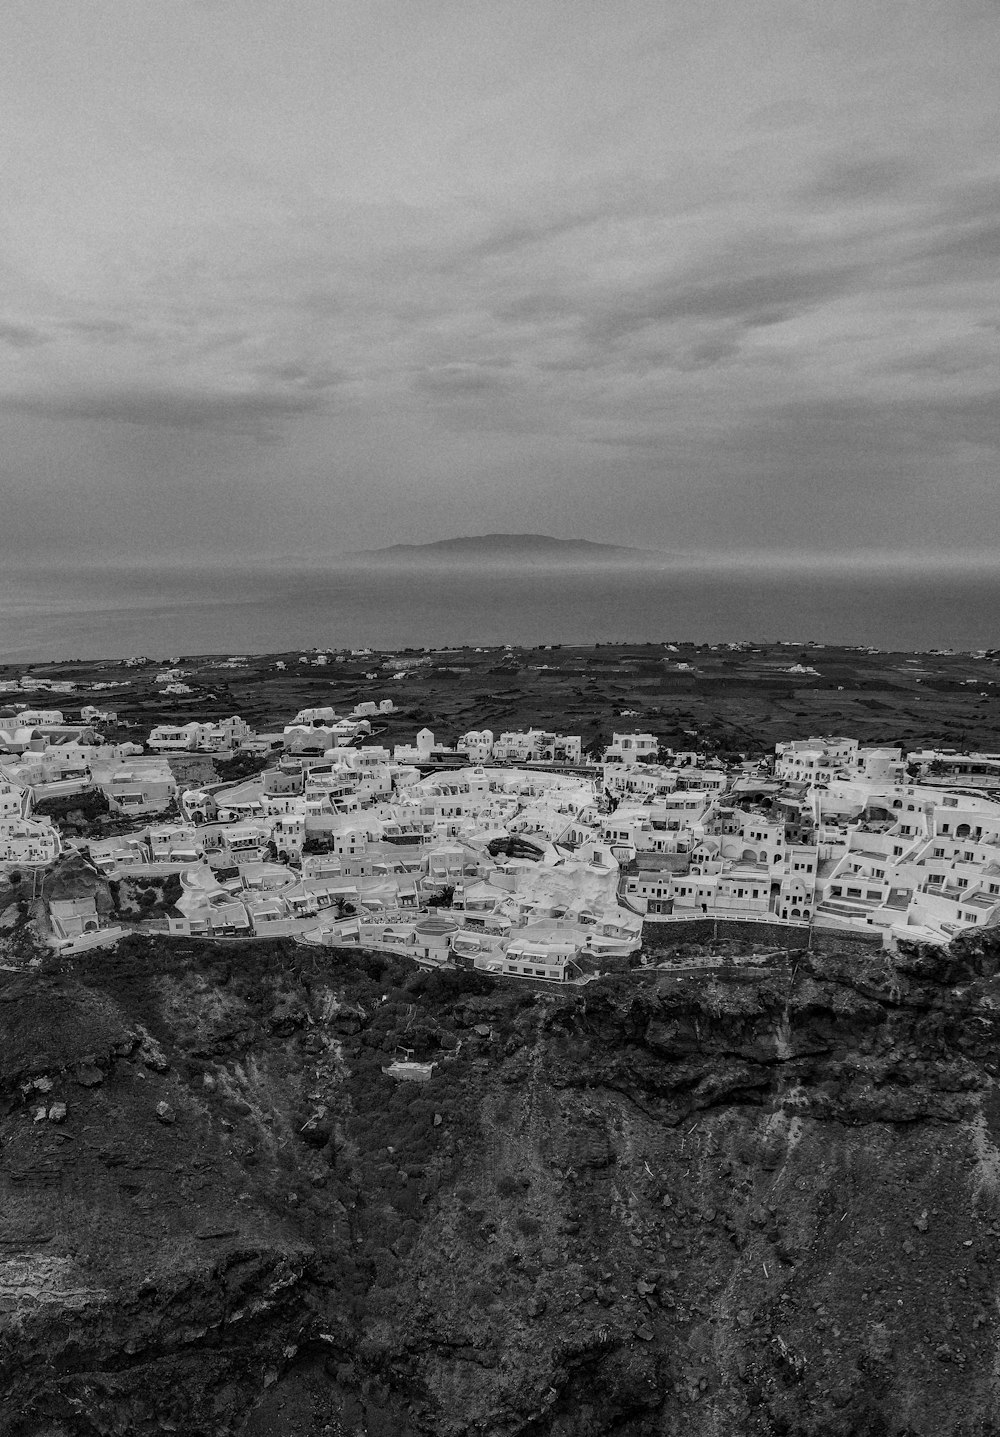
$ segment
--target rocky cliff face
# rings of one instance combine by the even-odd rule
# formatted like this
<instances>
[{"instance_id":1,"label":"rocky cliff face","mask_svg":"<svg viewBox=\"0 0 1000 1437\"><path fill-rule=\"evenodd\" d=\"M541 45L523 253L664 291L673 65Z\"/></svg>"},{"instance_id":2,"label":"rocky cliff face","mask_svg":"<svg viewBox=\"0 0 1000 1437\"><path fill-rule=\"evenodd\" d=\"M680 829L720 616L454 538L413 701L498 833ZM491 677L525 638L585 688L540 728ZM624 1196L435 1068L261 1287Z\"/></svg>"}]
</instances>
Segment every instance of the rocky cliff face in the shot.
<instances>
[{"instance_id":1,"label":"rocky cliff face","mask_svg":"<svg viewBox=\"0 0 1000 1437\"><path fill-rule=\"evenodd\" d=\"M424 975L386 956L318 953L282 944L172 947L128 939L114 952L0 977L0 1434L98 1434L500 1434L517 1437L578 1437L582 1434L978 1434L1000 1430L996 1303L1000 1180L996 953L983 939L945 955L800 957L794 971L606 980L573 994L537 993L468 975ZM399 1055L435 1063L427 1083L401 1081L382 1071Z\"/></svg>"}]
</instances>

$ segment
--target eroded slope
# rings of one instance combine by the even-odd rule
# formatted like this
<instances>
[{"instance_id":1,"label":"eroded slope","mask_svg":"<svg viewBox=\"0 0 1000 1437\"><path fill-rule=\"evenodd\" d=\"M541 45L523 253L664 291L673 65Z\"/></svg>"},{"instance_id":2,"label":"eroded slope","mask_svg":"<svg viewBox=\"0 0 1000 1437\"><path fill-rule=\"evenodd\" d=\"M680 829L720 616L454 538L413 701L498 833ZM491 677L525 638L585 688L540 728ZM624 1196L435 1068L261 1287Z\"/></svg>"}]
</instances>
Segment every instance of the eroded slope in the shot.
<instances>
[{"instance_id":1,"label":"eroded slope","mask_svg":"<svg viewBox=\"0 0 1000 1437\"><path fill-rule=\"evenodd\" d=\"M950 955L800 957L795 971L678 978L624 977L567 995L493 986L476 975L423 975L387 956L315 953L282 945L191 945L183 951L133 939L67 969L2 975L0 1011L0 1431L13 1434L182 1433L557 1434L986 1433L998 1430L996 1309L1000 1115L994 1084L998 1038L991 944L984 939ZM398 1083L381 1070L402 1053L437 1064L428 1084Z\"/></svg>"}]
</instances>

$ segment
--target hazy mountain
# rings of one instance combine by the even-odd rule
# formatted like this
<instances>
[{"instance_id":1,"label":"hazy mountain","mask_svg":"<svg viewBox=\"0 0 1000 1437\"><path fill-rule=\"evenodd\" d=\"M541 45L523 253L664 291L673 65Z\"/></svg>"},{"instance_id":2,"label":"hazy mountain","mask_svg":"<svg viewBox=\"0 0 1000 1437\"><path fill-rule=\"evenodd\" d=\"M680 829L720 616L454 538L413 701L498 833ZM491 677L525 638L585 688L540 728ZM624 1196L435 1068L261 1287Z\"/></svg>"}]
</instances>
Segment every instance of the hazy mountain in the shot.
<instances>
[{"instance_id":1,"label":"hazy mountain","mask_svg":"<svg viewBox=\"0 0 1000 1437\"><path fill-rule=\"evenodd\" d=\"M666 560L669 555L632 547L599 543L581 539L559 539L549 535L533 534L490 533L483 535L454 537L422 544L400 544L363 552L364 558L382 563L485 563L526 564L646 563Z\"/></svg>"}]
</instances>

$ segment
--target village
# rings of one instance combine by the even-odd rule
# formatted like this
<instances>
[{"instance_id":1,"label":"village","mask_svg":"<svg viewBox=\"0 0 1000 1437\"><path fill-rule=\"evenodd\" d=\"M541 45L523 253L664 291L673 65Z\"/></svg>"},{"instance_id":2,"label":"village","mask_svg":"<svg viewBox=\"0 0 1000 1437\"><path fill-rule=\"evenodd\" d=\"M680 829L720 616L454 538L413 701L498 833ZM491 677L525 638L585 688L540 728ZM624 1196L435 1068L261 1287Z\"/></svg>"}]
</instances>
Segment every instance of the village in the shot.
<instances>
[{"instance_id":1,"label":"village","mask_svg":"<svg viewBox=\"0 0 1000 1437\"><path fill-rule=\"evenodd\" d=\"M864 936L891 949L900 940L945 945L961 931L1000 923L1000 755L864 746L846 736L779 742L772 757L725 763L696 749L675 752L651 733L617 732L601 754L586 756L579 736L538 729L500 733L473 729L444 745L428 727L392 748L372 742L372 723L393 710L391 699L372 699L343 716L330 706L301 709L279 730L259 733L241 718L153 726L142 742L107 740L101 726L114 715L85 705L76 718L58 709L13 707L0 717L0 874L22 895L52 893L43 876L81 866L97 880L82 893L49 897L43 908L47 942L59 952L112 944L129 931L210 939L286 937L328 947L355 945L404 953L424 967L467 965L501 977L583 983L612 966L646 965L649 935L701 920ZM235 780L187 783L175 772L195 754L243 764L244 774ZM63 820L89 803L107 814L103 828L82 833Z\"/></svg>"}]
</instances>

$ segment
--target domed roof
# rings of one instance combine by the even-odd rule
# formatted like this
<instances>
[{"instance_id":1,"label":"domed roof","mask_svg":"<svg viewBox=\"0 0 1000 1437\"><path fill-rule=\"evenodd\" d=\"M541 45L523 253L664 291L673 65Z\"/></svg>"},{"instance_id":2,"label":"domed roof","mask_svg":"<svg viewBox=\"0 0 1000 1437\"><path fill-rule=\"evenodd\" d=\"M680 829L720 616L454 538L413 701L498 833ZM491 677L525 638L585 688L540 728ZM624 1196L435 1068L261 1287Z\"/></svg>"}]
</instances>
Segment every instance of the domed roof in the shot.
<instances>
[{"instance_id":1,"label":"domed roof","mask_svg":"<svg viewBox=\"0 0 1000 1437\"><path fill-rule=\"evenodd\" d=\"M438 915L429 915L415 924L415 932L423 936L445 936L457 931L459 926L454 920Z\"/></svg>"}]
</instances>

